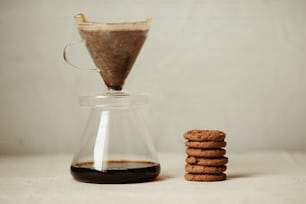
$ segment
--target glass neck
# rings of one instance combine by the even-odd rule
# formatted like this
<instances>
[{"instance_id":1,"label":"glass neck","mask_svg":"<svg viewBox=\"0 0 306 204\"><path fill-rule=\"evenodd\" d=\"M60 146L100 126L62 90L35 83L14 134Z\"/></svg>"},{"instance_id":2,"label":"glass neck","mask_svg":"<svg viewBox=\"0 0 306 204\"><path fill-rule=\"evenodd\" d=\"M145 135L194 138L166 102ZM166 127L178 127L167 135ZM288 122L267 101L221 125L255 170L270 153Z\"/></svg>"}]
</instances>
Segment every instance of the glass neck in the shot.
<instances>
[{"instance_id":1,"label":"glass neck","mask_svg":"<svg viewBox=\"0 0 306 204\"><path fill-rule=\"evenodd\" d=\"M108 88L106 92L106 95L115 96L127 96L128 94L128 93L122 90L116 90L109 88Z\"/></svg>"}]
</instances>

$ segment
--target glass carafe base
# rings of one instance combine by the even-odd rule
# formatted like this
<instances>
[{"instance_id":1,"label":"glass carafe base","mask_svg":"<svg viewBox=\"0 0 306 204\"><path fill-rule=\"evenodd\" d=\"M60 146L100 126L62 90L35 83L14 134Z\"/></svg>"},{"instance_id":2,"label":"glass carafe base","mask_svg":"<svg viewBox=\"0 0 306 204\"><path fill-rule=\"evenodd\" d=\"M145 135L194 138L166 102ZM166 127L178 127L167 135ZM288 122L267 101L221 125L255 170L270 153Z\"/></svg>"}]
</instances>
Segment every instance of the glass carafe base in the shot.
<instances>
[{"instance_id":1,"label":"glass carafe base","mask_svg":"<svg viewBox=\"0 0 306 204\"><path fill-rule=\"evenodd\" d=\"M145 124L141 116L141 110L146 101L146 95L142 94L130 94L120 91L111 91L101 95L89 96L81 97L81 104L92 107L84 130L82 139L71 164L71 173L74 178L79 181L91 183L134 183L150 181L154 180L160 172L160 167L155 150Z\"/></svg>"}]
</instances>

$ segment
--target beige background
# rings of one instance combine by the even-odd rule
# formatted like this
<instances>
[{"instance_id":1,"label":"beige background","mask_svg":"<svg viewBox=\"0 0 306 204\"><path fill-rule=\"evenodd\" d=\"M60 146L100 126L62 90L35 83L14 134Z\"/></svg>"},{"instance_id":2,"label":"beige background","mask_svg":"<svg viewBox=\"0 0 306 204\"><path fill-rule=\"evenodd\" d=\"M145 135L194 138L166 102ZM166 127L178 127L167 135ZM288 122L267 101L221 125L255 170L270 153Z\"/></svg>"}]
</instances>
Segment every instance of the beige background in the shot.
<instances>
[{"instance_id":1,"label":"beige background","mask_svg":"<svg viewBox=\"0 0 306 204\"><path fill-rule=\"evenodd\" d=\"M182 134L189 129L196 128L221 129L228 133L228 151L280 150L306 150L306 1L302 0L197 0L115 1L111 0L91 1L33 1L0 0L0 7L0 153L34 153L71 152L79 141L89 110L78 105L78 96L102 92L104 87L97 73L76 70L63 63L62 51L65 44L79 39L72 17L76 13L83 12L92 20L112 21L139 20L149 17L154 18L150 35L126 83L126 89L133 91L144 91L151 94L150 114L147 120L155 145L159 151L184 151Z\"/></svg>"}]
</instances>

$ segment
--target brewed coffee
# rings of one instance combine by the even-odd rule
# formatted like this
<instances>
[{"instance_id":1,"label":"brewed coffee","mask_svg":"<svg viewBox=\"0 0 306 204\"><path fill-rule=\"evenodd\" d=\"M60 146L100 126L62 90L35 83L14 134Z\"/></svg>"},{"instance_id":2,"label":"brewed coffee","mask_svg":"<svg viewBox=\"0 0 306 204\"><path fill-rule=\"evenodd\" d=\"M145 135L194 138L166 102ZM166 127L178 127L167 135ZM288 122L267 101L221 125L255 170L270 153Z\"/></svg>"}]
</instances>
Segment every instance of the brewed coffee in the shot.
<instances>
[{"instance_id":1,"label":"brewed coffee","mask_svg":"<svg viewBox=\"0 0 306 204\"><path fill-rule=\"evenodd\" d=\"M160 166L158 163L138 161L114 161L113 160L105 162L106 169L101 171L94 169L94 162L87 162L75 164L71 165L71 172L74 178L79 181L91 183L117 184L128 183L134 183L150 181L157 177L160 172Z\"/></svg>"}]
</instances>

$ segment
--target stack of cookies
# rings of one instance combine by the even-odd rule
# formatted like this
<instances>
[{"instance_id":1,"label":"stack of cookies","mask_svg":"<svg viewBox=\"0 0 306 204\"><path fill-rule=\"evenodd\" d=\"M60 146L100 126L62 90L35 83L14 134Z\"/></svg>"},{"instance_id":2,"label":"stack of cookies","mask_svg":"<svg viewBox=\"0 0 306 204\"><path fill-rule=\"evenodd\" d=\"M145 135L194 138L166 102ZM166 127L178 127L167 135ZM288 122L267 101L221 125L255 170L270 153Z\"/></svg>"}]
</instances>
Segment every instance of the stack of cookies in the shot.
<instances>
[{"instance_id":1,"label":"stack of cookies","mask_svg":"<svg viewBox=\"0 0 306 204\"><path fill-rule=\"evenodd\" d=\"M186 152L187 156L185 169L186 173L185 175L185 179L191 181L221 181L226 179L226 175L225 173L226 169L226 165L228 161L228 158L224 156L226 154L226 150L224 148L226 145L225 138L226 134L224 132L216 130L190 130L183 135L186 140L185 145L187 147Z\"/></svg>"}]
</instances>

